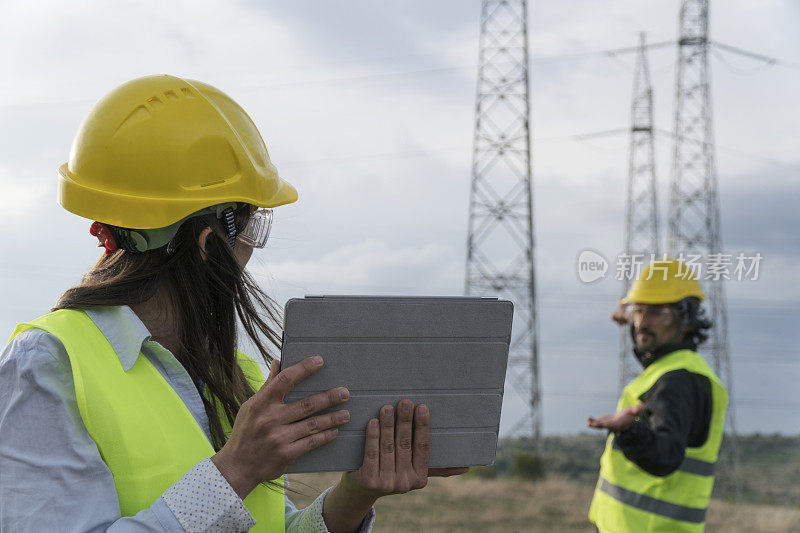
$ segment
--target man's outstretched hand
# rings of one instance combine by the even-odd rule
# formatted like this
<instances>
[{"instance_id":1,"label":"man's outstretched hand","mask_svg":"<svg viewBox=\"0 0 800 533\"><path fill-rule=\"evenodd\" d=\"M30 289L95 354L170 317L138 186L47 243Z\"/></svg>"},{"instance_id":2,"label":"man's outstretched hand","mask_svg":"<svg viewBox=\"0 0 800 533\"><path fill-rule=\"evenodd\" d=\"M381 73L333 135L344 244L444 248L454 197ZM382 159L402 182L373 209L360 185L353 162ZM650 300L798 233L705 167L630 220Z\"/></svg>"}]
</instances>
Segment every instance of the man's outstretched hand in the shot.
<instances>
[{"instance_id":1,"label":"man's outstretched hand","mask_svg":"<svg viewBox=\"0 0 800 533\"><path fill-rule=\"evenodd\" d=\"M618 304L617 307L611 315L610 319L619 325L622 326L628 323L628 320L626 312L627 308L627 304L623 303L621 299L617 299Z\"/></svg>"},{"instance_id":2,"label":"man's outstretched hand","mask_svg":"<svg viewBox=\"0 0 800 533\"><path fill-rule=\"evenodd\" d=\"M607 429L614 432L619 432L624 431L632 427L635 419L643 412L645 407L643 403L625 408L613 414L605 415L596 418L590 417L587 420L588 427L599 429Z\"/></svg>"}]
</instances>

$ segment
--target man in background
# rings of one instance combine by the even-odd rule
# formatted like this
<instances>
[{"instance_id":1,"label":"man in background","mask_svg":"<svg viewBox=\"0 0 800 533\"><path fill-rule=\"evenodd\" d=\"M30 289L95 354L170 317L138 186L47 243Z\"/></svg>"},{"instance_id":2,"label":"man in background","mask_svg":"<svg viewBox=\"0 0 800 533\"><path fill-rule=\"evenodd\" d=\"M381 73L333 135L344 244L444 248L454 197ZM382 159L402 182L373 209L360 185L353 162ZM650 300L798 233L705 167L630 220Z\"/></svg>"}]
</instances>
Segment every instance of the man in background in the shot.
<instances>
[{"instance_id":1,"label":"man in background","mask_svg":"<svg viewBox=\"0 0 800 533\"><path fill-rule=\"evenodd\" d=\"M714 478L714 467L722 439L727 400L727 392L716 375L695 349L709 336L705 333L711 326L701 307L704 295L699 283L686 266L678 260L654 261L645 267L611 318L621 326L630 328L635 356L644 370L626 386L619 400L616 413L588 419L589 427L609 430L609 435L601 461L600 474L588 517L601 533L686 532L702 532Z\"/></svg>"}]
</instances>

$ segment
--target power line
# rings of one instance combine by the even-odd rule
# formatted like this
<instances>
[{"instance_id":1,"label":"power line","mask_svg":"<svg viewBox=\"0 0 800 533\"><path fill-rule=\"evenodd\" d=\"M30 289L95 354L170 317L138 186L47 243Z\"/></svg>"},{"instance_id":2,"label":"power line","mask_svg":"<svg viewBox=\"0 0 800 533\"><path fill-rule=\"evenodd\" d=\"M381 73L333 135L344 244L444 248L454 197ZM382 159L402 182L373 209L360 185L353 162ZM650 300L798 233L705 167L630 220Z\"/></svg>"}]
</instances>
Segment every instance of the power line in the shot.
<instances>
[{"instance_id":1,"label":"power line","mask_svg":"<svg viewBox=\"0 0 800 533\"><path fill-rule=\"evenodd\" d=\"M383 81L399 78L442 74L468 70L477 66L473 61L463 65L372 73L307 80L299 80L265 84L248 85L232 88L231 91L241 91L278 90L286 88L321 85L332 85L376 81ZM620 56L635 52L639 47L623 47L619 48L567 52L541 56L532 56L529 62L531 68L541 63L589 58L605 58L615 60ZM721 50L764 62L771 66L775 65L800 70L800 64L753 52L715 41L710 43ZM57 106L83 106L93 104L94 100L77 99L73 100L55 100L0 104L0 109ZM677 41L663 41L645 45L648 50L664 48L675 45Z\"/></svg>"},{"instance_id":2,"label":"power line","mask_svg":"<svg viewBox=\"0 0 800 533\"><path fill-rule=\"evenodd\" d=\"M354 154L347 156L343 156L305 160L292 160L278 165L282 168L287 167L299 167L312 166L334 162L341 162L367 160L377 161L411 157L431 157L445 152L464 151L469 150L468 145L460 146L442 147L424 150L412 150L388 152L382 152L370 154ZM616 136L629 133L630 128L614 128L614 129L595 131L585 133L545 137L533 137L533 142L537 144L568 141L583 142L593 139ZM710 146L714 146L719 150L761 161L794 169L799 169L800 165L786 162L733 148L719 145L715 143L709 143ZM654 129L659 136L665 136L671 139L675 136L673 132L661 129ZM695 139L685 138L691 142L700 143L704 142Z\"/></svg>"},{"instance_id":3,"label":"power line","mask_svg":"<svg viewBox=\"0 0 800 533\"><path fill-rule=\"evenodd\" d=\"M651 50L676 45L678 41L672 40L668 41L663 41L652 43L647 43L642 46L636 46L613 49L604 51L607 54L622 54L635 53L644 50L648 51Z\"/></svg>"},{"instance_id":4,"label":"power line","mask_svg":"<svg viewBox=\"0 0 800 533\"><path fill-rule=\"evenodd\" d=\"M757 64L756 66L747 68L737 66L732 64L726 59L724 54L717 49L712 49L711 51L716 58L724 65L728 67L730 70L743 75L751 75L760 73L772 67L772 64L766 63Z\"/></svg>"},{"instance_id":5,"label":"power line","mask_svg":"<svg viewBox=\"0 0 800 533\"><path fill-rule=\"evenodd\" d=\"M467 151L471 150L471 146L464 145L460 146L440 147L432 149L407 150L373 153L369 154L356 154L341 156L286 161L278 164L281 169L313 166L338 162L371 161L378 161L398 159L409 157L432 157L446 152ZM617 128L617 129L559 136L541 137L533 137L532 141L537 144L553 142L576 141L580 142L591 139L626 133L629 128Z\"/></svg>"},{"instance_id":6,"label":"power line","mask_svg":"<svg viewBox=\"0 0 800 533\"><path fill-rule=\"evenodd\" d=\"M616 401L617 395L611 392L601 391L551 391L543 390L543 395L547 397L556 397L572 399L601 400ZM737 407L740 406L751 408L768 408L797 411L800 410L800 403L796 402L778 402L768 399L755 398L751 399L737 399Z\"/></svg>"},{"instance_id":7,"label":"power line","mask_svg":"<svg viewBox=\"0 0 800 533\"><path fill-rule=\"evenodd\" d=\"M229 91L243 91L277 90L285 88L320 85L333 85L346 83L390 80L396 78L410 77L457 72L477 68L477 64L471 61L462 65L397 71L372 73L307 80L299 80L265 84L261 84L232 87ZM617 55L625 54L636 49L624 48L593 50L561 53L543 56L534 56L528 61L531 67L539 63L595 57L599 58L606 57L612 59ZM61 106L80 106L93 104L95 100L76 99L74 100L55 100L0 104L0 109L32 107ZM665 46L674 42L653 43L652 48Z\"/></svg>"},{"instance_id":8,"label":"power line","mask_svg":"<svg viewBox=\"0 0 800 533\"><path fill-rule=\"evenodd\" d=\"M714 40L711 44L718 49L736 54L745 57L765 62L769 65L775 65L797 70L800 70L800 63L789 62L778 58L754 52L715 41Z\"/></svg>"},{"instance_id":9,"label":"power line","mask_svg":"<svg viewBox=\"0 0 800 533\"><path fill-rule=\"evenodd\" d=\"M759 155L739 149L720 145L714 142L707 142L681 135L677 135L673 132L665 129L655 128L654 131L659 137L666 137L670 139L681 138L679 139L699 144L703 144L731 154L764 162L796 170L800 168L800 164L790 163L776 159ZM612 129L586 133L570 135L556 138L548 138L542 139L543 141L564 140L572 140L580 142L593 138L599 138L627 134L631 128L615 128Z\"/></svg>"},{"instance_id":10,"label":"power line","mask_svg":"<svg viewBox=\"0 0 800 533\"><path fill-rule=\"evenodd\" d=\"M568 342L542 342L543 359L555 358L559 359L565 354L569 354L570 358L577 357L586 358L597 361L607 361L610 366L618 356L612 348L602 348L606 344L602 339L588 345L582 344L572 344ZM733 361L745 364L783 364L791 366L800 364L800 352L783 352L779 355L767 355L776 351L781 351L778 347L773 348L761 346L754 348L747 345L737 344L737 350L747 354L761 352L755 355L742 355L732 356ZM703 353L705 348L701 345L697 351ZM632 351L626 354L632 359ZM622 331L627 335L627 329ZM607 345L611 346L610 341Z\"/></svg>"},{"instance_id":11,"label":"power line","mask_svg":"<svg viewBox=\"0 0 800 533\"><path fill-rule=\"evenodd\" d=\"M330 157L289 161L278 165L281 169L313 166L341 162L364 161L379 161L408 158L411 157L432 157L440 153L459 151L467 151L470 149L467 145L456 147L444 147L431 150L419 149L421 150L409 150L368 154L355 154L348 156Z\"/></svg>"},{"instance_id":12,"label":"power line","mask_svg":"<svg viewBox=\"0 0 800 533\"><path fill-rule=\"evenodd\" d=\"M45 265L33 264L0 263L0 270L7 270L16 278L38 280L44 277L52 281L81 279L86 269L72 273L68 272L54 272ZM554 304L567 304L562 306L571 309L577 307L584 308L588 305L609 306L615 302L616 295L612 294L605 296L591 296L561 292L543 292L538 295L539 301L545 303L551 308ZM738 310L767 310L795 312L800 312L800 301L780 300L761 298L736 298L729 300L729 307Z\"/></svg>"},{"instance_id":13,"label":"power line","mask_svg":"<svg viewBox=\"0 0 800 533\"><path fill-rule=\"evenodd\" d=\"M713 142L704 141L683 135L675 134L674 132L662 129L656 129L656 132L660 135L679 140L686 141L700 145L704 145L710 147L739 156L753 159L793 169L800 169L800 165L788 163L775 159L747 152L743 150L719 145Z\"/></svg>"}]
</instances>

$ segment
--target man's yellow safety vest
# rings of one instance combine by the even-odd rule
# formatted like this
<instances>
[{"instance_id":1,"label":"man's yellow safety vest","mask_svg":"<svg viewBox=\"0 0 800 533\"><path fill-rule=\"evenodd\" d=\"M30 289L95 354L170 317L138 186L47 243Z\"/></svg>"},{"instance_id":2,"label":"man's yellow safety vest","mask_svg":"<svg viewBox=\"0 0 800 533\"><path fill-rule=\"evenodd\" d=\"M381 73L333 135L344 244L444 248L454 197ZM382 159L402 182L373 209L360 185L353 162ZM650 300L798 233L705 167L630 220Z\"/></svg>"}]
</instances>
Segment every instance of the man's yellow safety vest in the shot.
<instances>
[{"instance_id":1,"label":"man's yellow safety vest","mask_svg":"<svg viewBox=\"0 0 800 533\"><path fill-rule=\"evenodd\" d=\"M686 447L684 460L676 471L666 476L651 475L626 458L620 449L614 446L614 434L609 435L601 461L600 474L588 516L602 533L642 533L653 532L676 533L696 533L703 532L706 512L714 482L714 467L722 439L727 402L727 393L719 379L699 354L689 350L679 350L659 358L643 370L641 374L625 388L618 404L617 410L636 405L643 394L652 388L660 377L668 372L681 369L707 377L711 385L712 411L707 439L700 447Z\"/></svg>"},{"instance_id":2,"label":"man's yellow safety vest","mask_svg":"<svg viewBox=\"0 0 800 533\"><path fill-rule=\"evenodd\" d=\"M165 491L198 462L215 454L212 445L184 403L147 358L141 354L133 366L125 373L117 355L104 335L85 312L77 310L59 310L34 320L17 326L11 338L31 327L41 329L53 335L63 343L69 356L79 411L85 425L113 476L122 516L133 516L140 510L150 507ZM258 523L250 531L265 532L284 531L284 491L281 484L280 489L258 485L244 500L244 505ZM243 353L237 352L238 363L256 391L265 380L257 364ZM231 433L225 416L220 415L227 437Z\"/></svg>"}]
</instances>

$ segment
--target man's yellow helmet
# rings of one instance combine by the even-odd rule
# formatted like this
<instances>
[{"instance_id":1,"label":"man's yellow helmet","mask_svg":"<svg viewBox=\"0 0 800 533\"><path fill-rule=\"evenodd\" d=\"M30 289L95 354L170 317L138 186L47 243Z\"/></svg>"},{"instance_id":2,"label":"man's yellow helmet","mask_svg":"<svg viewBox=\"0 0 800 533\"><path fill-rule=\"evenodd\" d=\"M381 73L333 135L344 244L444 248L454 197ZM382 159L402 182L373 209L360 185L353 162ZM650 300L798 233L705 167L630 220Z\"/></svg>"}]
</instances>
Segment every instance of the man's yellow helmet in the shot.
<instances>
[{"instance_id":1,"label":"man's yellow helmet","mask_svg":"<svg viewBox=\"0 0 800 533\"><path fill-rule=\"evenodd\" d=\"M644 267L624 298L622 303L651 304L655 305L662 304L675 303L687 297L695 297L703 301L705 296L696 277L690 268L681 261L675 259L655 260Z\"/></svg>"},{"instance_id":2,"label":"man's yellow helmet","mask_svg":"<svg viewBox=\"0 0 800 533\"><path fill-rule=\"evenodd\" d=\"M204 208L230 202L242 202L261 207L273 207L294 202L298 195L294 187L279 177L276 168L271 162L264 142L252 120L232 98L208 84L167 75L153 75L132 80L114 89L94 106L81 125L72 145L69 160L59 168L58 201L64 208L83 217L119 227L141 229L164 228Z\"/></svg>"}]
</instances>

